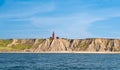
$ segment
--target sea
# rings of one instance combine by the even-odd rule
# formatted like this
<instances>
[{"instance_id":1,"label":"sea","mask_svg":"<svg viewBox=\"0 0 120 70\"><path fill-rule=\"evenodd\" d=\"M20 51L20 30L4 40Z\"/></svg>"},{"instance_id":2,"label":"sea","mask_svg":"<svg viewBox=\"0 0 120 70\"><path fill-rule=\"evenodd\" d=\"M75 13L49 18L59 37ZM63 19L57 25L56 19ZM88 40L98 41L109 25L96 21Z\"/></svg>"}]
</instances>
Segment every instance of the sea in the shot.
<instances>
[{"instance_id":1,"label":"sea","mask_svg":"<svg viewBox=\"0 0 120 70\"><path fill-rule=\"evenodd\" d=\"M120 54L95 54L79 53L0 53L0 70L120 70Z\"/></svg>"}]
</instances>

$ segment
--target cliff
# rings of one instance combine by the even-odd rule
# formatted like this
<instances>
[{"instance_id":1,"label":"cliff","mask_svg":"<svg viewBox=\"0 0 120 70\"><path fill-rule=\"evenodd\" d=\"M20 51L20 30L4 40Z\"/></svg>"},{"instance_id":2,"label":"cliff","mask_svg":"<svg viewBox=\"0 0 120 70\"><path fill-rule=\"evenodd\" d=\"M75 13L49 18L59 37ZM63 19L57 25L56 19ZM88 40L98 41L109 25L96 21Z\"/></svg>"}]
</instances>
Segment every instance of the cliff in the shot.
<instances>
[{"instance_id":1,"label":"cliff","mask_svg":"<svg viewBox=\"0 0 120 70\"><path fill-rule=\"evenodd\" d=\"M14 39L4 40L0 40L0 51L21 51L34 52L49 51L82 51L97 52L119 52L120 50L120 40L118 39L110 39L96 38L92 38L90 39L53 39L55 40L49 39Z\"/></svg>"}]
</instances>

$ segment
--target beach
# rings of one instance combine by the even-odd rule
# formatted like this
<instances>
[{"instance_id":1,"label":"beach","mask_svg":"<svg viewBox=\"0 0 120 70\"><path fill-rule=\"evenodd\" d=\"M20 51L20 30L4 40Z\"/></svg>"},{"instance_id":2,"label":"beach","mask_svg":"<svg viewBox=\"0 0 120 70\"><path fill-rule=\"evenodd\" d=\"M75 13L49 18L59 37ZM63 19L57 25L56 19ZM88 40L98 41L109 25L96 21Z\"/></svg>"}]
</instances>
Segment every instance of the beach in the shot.
<instances>
[{"instance_id":1,"label":"beach","mask_svg":"<svg viewBox=\"0 0 120 70\"><path fill-rule=\"evenodd\" d=\"M59 53L57 54L62 53L69 53L67 54L72 53L85 54L120 54L120 52L95 52L83 51L47 51L35 52L24 52L20 51L22 52L16 51L12 51L8 52L0 52L1 53Z\"/></svg>"}]
</instances>

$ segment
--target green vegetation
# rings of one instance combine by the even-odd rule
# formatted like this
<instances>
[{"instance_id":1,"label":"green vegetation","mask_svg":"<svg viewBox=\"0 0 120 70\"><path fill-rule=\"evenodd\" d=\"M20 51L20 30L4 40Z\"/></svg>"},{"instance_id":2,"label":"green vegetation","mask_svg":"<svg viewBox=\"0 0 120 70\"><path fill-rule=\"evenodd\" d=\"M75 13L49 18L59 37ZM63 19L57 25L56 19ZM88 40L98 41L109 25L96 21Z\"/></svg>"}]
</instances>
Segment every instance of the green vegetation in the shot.
<instances>
[{"instance_id":1,"label":"green vegetation","mask_svg":"<svg viewBox=\"0 0 120 70\"><path fill-rule=\"evenodd\" d=\"M17 44L17 45L10 47L14 50L21 51L25 49L29 49L33 46L30 46L22 44Z\"/></svg>"},{"instance_id":2,"label":"green vegetation","mask_svg":"<svg viewBox=\"0 0 120 70\"><path fill-rule=\"evenodd\" d=\"M12 48L6 46L11 43L12 43L12 40L0 40L0 51L5 51L12 50Z\"/></svg>"},{"instance_id":3,"label":"green vegetation","mask_svg":"<svg viewBox=\"0 0 120 70\"><path fill-rule=\"evenodd\" d=\"M0 40L0 47L5 47L9 44L12 43L12 40Z\"/></svg>"},{"instance_id":4,"label":"green vegetation","mask_svg":"<svg viewBox=\"0 0 120 70\"><path fill-rule=\"evenodd\" d=\"M10 47L0 47L0 51L11 51L14 50Z\"/></svg>"},{"instance_id":5,"label":"green vegetation","mask_svg":"<svg viewBox=\"0 0 120 70\"><path fill-rule=\"evenodd\" d=\"M7 46L7 45L12 43L14 41L9 39L7 40L0 40L0 51L23 51L25 49L30 49L32 47L31 42L28 42L24 44L20 44L15 45L11 46ZM20 43L20 39L19 42Z\"/></svg>"}]
</instances>

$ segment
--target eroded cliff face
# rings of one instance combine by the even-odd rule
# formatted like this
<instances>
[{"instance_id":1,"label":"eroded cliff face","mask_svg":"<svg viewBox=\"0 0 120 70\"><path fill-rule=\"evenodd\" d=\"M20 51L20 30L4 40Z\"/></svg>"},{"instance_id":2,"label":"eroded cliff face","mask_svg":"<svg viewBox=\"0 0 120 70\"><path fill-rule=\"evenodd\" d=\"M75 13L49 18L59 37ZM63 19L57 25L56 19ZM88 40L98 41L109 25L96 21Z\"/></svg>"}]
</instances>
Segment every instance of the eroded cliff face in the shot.
<instances>
[{"instance_id":1,"label":"eroded cliff face","mask_svg":"<svg viewBox=\"0 0 120 70\"><path fill-rule=\"evenodd\" d=\"M71 51L70 46L69 48L70 42L68 40L60 39L55 39L53 40L48 39L44 40L41 44L37 45L39 46L32 51L34 52L47 51Z\"/></svg>"},{"instance_id":2,"label":"eroded cliff face","mask_svg":"<svg viewBox=\"0 0 120 70\"><path fill-rule=\"evenodd\" d=\"M55 40L49 39L13 39L12 42L7 45L7 47L12 47L12 46L16 47L16 45L22 45L31 46L31 48L25 48L24 51L34 52L49 51L83 51L98 52L105 52L107 51L116 52L120 51L120 40L118 39L107 39L99 38L95 38L93 39L53 39Z\"/></svg>"}]
</instances>

